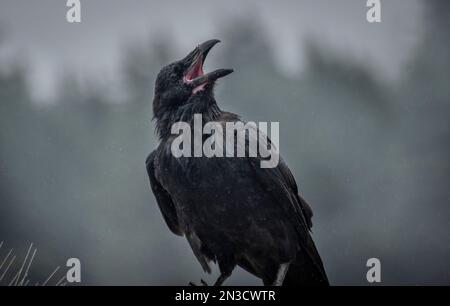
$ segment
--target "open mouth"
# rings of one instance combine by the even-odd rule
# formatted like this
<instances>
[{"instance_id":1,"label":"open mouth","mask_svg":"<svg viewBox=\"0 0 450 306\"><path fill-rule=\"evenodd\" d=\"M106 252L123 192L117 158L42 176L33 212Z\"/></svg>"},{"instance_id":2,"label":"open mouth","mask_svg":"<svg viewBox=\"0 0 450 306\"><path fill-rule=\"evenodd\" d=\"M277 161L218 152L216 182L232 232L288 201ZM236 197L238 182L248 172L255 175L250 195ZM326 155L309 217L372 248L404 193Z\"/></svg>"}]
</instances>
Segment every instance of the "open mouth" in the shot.
<instances>
[{"instance_id":1,"label":"open mouth","mask_svg":"<svg viewBox=\"0 0 450 306\"><path fill-rule=\"evenodd\" d=\"M205 88L208 83L212 83L218 79L227 75L234 71L231 69L218 69L209 73L205 74L203 68L204 61L207 55L214 45L216 45L220 40L210 40L205 42L200 45L192 52L186 57L191 63L183 79L185 83L191 85L193 88L192 93L194 94L205 89Z\"/></svg>"},{"instance_id":2,"label":"open mouth","mask_svg":"<svg viewBox=\"0 0 450 306\"><path fill-rule=\"evenodd\" d=\"M203 65L204 61L203 60L203 55L199 54L190 67L184 77L184 82L193 85L194 80L195 80L200 77L204 76ZM204 90L205 86L209 82L206 80L193 88L193 94L197 93L199 91ZM199 83L198 80L197 83Z\"/></svg>"}]
</instances>

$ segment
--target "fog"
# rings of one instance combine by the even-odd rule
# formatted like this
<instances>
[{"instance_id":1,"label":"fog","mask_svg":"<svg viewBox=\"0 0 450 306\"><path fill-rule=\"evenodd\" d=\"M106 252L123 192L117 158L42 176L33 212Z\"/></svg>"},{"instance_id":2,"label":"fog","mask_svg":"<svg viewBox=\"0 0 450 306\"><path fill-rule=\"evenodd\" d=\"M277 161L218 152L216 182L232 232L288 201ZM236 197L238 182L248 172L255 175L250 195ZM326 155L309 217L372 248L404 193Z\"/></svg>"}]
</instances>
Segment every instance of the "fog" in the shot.
<instances>
[{"instance_id":1,"label":"fog","mask_svg":"<svg viewBox=\"0 0 450 306\"><path fill-rule=\"evenodd\" d=\"M206 277L185 240L170 233L157 207L149 185L144 163L146 157L157 144L151 109L154 78L162 66L185 55L199 43L217 37L223 42L211 51L205 67L207 72L217 67L232 67L236 72L220 81L216 89L217 102L222 109L238 113L248 121L280 121L280 150L295 176L301 193L315 211L313 235L332 285L366 285L366 261L374 256L382 261L382 285L450 284L450 192L450 86L450 4L446 1L382 1L382 23L367 24L365 1L249 1L244 5L236 0L221 4L209 1L167 1L163 4L153 1L82 1L82 21L79 25L66 23L64 1L48 0L36 2L0 0L0 243L0 263L11 247L18 258L0 284L6 284L18 269L30 243L38 249L30 272L30 280L42 282L58 265L62 276L67 258L78 257L82 264L82 285L184 285L202 278L212 283L218 272ZM226 285L259 285L260 281L238 268Z\"/></svg>"}]
</instances>

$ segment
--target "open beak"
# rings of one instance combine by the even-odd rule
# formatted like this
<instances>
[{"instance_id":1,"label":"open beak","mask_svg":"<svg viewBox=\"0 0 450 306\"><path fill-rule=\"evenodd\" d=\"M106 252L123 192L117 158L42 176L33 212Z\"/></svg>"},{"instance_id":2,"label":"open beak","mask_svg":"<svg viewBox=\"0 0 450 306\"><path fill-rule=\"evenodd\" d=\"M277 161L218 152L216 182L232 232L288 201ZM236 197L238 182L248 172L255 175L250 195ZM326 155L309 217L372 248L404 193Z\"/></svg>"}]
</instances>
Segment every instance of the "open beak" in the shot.
<instances>
[{"instance_id":1,"label":"open beak","mask_svg":"<svg viewBox=\"0 0 450 306\"><path fill-rule=\"evenodd\" d=\"M188 69L187 69L183 79L185 83L190 85L194 88L192 93L202 90L208 83L212 83L218 79L223 77L233 72L233 69L218 69L208 73L204 74L203 67L204 61L209 52L216 44L221 41L214 39L205 42L196 47L196 48L182 60L189 65Z\"/></svg>"}]
</instances>

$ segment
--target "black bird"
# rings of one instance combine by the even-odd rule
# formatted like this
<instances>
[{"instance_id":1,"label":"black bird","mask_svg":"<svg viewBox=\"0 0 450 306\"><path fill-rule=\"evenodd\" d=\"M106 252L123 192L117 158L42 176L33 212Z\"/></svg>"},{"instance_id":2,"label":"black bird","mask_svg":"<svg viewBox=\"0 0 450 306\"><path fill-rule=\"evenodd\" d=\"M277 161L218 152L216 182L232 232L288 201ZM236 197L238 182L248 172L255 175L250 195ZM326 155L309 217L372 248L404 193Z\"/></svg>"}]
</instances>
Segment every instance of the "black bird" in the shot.
<instances>
[{"instance_id":1,"label":"black bird","mask_svg":"<svg viewBox=\"0 0 450 306\"><path fill-rule=\"evenodd\" d=\"M224 123L241 121L238 115L222 111L215 100L213 91L216 80L231 73L232 69L219 69L207 74L203 74L203 63L208 53L219 40L209 40L199 45L184 58L163 68L157 76L154 93L153 108L156 129L160 139L159 146L147 157L146 164L152 190L165 220L172 233L186 237L196 257L205 271L210 272L209 261L217 262L221 273L214 285L220 285L228 278L237 265L261 279L265 285L295 286L300 285L329 285L321 259L310 235L312 210L299 194L295 180L287 165L280 159L277 167L266 169L260 167L261 157L230 158L222 157L174 157L171 153L171 145L176 136L171 134L171 128L174 123L182 121L192 124L194 114L203 114L203 124L210 121Z\"/></svg>"}]
</instances>

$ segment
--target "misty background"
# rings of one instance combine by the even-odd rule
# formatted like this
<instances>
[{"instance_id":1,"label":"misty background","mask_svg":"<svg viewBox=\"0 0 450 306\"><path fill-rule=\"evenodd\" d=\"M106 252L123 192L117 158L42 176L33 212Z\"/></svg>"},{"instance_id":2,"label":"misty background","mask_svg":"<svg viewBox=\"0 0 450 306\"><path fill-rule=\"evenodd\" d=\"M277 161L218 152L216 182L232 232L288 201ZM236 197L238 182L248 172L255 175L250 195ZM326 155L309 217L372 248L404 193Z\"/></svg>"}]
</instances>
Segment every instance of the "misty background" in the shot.
<instances>
[{"instance_id":1,"label":"misty background","mask_svg":"<svg viewBox=\"0 0 450 306\"><path fill-rule=\"evenodd\" d=\"M234 68L234 73L220 81L215 91L220 108L241 114L246 121L280 121L280 150L297 180L301 193L315 211L313 235L332 285L366 285L367 258L380 258L382 266L382 285L450 284L450 3L444 0L412 1L408 0L382 1L382 23L370 25L366 20L366 1L353 0L339 1L228 1L224 3L209 1L155 1L81 0L82 24L67 24L65 1L0 0L0 239L4 244L0 251L0 263L12 247L17 257L5 279L11 279L19 268L30 243L34 243L37 253L30 271L30 279L41 282L59 265L64 273L66 260L74 256L82 261L82 285L184 285L204 279L211 283L219 272L205 276L185 240L170 233L163 220L150 189L144 163L146 157L157 144L151 109L154 78L162 66L185 55L199 43L211 38L223 41L208 56L205 71L225 67ZM260 285L260 280L237 268L226 285Z\"/></svg>"}]
</instances>

